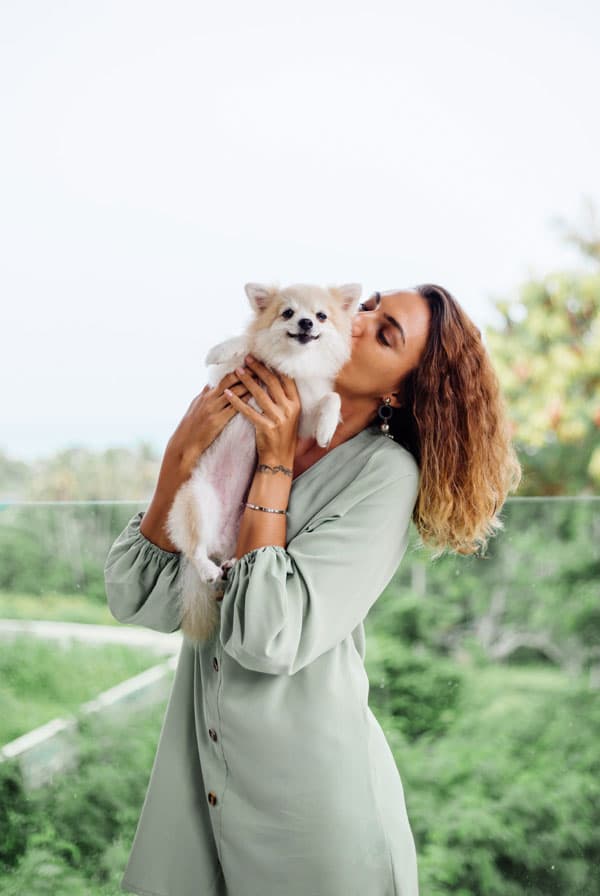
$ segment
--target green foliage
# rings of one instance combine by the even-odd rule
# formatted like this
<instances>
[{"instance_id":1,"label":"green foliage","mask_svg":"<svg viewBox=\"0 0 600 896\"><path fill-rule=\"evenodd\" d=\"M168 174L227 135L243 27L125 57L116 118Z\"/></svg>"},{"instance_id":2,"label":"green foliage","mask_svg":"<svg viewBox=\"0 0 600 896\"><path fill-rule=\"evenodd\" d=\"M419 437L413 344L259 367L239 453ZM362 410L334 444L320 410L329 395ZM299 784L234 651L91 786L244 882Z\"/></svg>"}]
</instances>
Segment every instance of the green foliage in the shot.
<instances>
[{"instance_id":1,"label":"green foliage","mask_svg":"<svg viewBox=\"0 0 600 896\"><path fill-rule=\"evenodd\" d=\"M119 892L118 885L135 830L148 782L166 704L160 704L150 711L128 717L127 737L104 720L91 717L82 723L79 739L80 763L74 774L57 778L52 785L27 795L23 793L19 777L4 764L0 764L0 805L11 809L2 808L2 849L0 856L0 892L40 896L44 894L93 894L97 896Z\"/></svg>"},{"instance_id":2,"label":"green foliage","mask_svg":"<svg viewBox=\"0 0 600 896\"><path fill-rule=\"evenodd\" d=\"M3 834L0 838L0 866L10 864L14 856L20 855L26 850L28 831L28 809L23 787L21 772L17 762L12 760L0 763L0 830Z\"/></svg>"},{"instance_id":3,"label":"green foliage","mask_svg":"<svg viewBox=\"0 0 600 896\"><path fill-rule=\"evenodd\" d=\"M3 507L0 521L0 591L14 594L18 593L43 596L57 594L82 596L101 605L106 604L103 568L109 549L117 535L138 509L135 505L80 505L58 504L54 506L11 505Z\"/></svg>"},{"instance_id":4,"label":"green foliage","mask_svg":"<svg viewBox=\"0 0 600 896\"><path fill-rule=\"evenodd\" d=\"M160 466L160 456L149 442L140 440L132 447L110 448L103 451L95 451L82 446L75 446L59 450L53 454L28 463L11 458L0 449L0 499L29 501L84 502L111 501L118 495L125 500L144 503L149 500L154 490Z\"/></svg>"},{"instance_id":5,"label":"green foliage","mask_svg":"<svg viewBox=\"0 0 600 896\"><path fill-rule=\"evenodd\" d=\"M539 280L530 280L520 286L514 301L502 300L495 303L501 324L486 328L486 341L505 396L524 473L519 493L525 495L595 493L600 485L600 273L556 271Z\"/></svg>"},{"instance_id":6,"label":"green foliage","mask_svg":"<svg viewBox=\"0 0 600 896\"><path fill-rule=\"evenodd\" d=\"M385 638L369 636L368 653L372 697L376 690L381 664L396 671L386 684L392 698L386 707L399 706L412 714L420 701L432 699L440 708L445 698L444 682L451 679L461 683L450 696L451 715L432 714L432 729L419 732L403 724L403 714L389 714L372 699L371 704L384 729L398 765L417 849L421 893L431 896L555 896L595 896L599 891L600 843L596 835L600 825L600 706L596 695L554 669L463 664L452 668L451 660L443 658L440 675L430 653L419 656ZM131 716L126 734L90 718L81 736L82 757L79 771L26 798L0 777L0 805L6 805L8 792L13 812L0 818L5 843L14 845L2 855L4 874L0 874L1 893L116 896L147 787L165 705L147 715ZM432 694L437 679L441 691Z\"/></svg>"},{"instance_id":7,"label":"green foliage","mask_svg":"<svg viewBox=\"0 0 600 896\"><path fill-rule=\"evenodd\" d=\"M369 652L366 663L371 685L369 702L373 711L386 717L401 731L408 741L414 741L426 732L434 738L444 734L452 724L460 710L460 699L462 687L462 674L453 661L441 659L421 646L414 649L385 634L369 640Z\"/></svg>"},{"instance_id":8,"label":"green foliage","mask_svg":"<svg viewBox=\"0 0 600 896\"><path fill-rule=\"evenodd\" d=\"M422 645L439 656L457 657L463 652L487 665L491 661L551 663L571 674L591 673L600 661L597 645L600 641L600 499L539 500L512 498L503 509L504 532L489 543L485 557L462 557L447 555L431 563L426 551L413 549L413 542L388 587L369 614L369 627L402 642Z\"/></svg>"},{"instance_id":9,"label":"green foliage","mask_svg":"<svg viewBox=\"0 0 600 896\"><path fill-rule=\"evenodd\" d=\"M596 694L579 689L557 696L551 693L516 712L514 706L500 715L483 716L466 708L459 727L437 742L425 736L413 749L398 756L419 857L421 887L427 894L458 893L492 896L585 896L599 893L600 844L597 833L600 822L600 787L598 743L600 736L600 710Z\"/></svg>"}]
</instances>

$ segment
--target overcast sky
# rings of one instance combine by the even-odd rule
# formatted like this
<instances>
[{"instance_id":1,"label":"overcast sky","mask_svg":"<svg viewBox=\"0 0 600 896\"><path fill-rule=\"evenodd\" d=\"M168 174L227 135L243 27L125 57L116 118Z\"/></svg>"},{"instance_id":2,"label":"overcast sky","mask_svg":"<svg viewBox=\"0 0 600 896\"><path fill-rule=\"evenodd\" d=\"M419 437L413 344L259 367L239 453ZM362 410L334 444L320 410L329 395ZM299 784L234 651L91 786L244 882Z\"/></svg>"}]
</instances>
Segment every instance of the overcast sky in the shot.
<instances>
[{"instance_id":1,"label":"overcast sky","mask_svg":"<svg viewBox=\"0 0 600 896\"><path fill-rule=\"evenodd\" d=\"M242 287L247 282L363 283L364 295L432 280L448 288L480 327L493 320L491 301L513 296L524 278L580 265L578 254L564 244L553 220L579 223L585 196L600 206L600 128L598 112L600 5L589 0L506 0L501 4L441 0L417 3L341 0L258 0L228 3L74 0L56 3L4 0L0 5L0 282L2 319L0 449L27 461L76 444L99 449L149 439L161 452L191 400L206 383L204 357L210 345L241 330L251 312Z\"/></svg>"}]
</instances>

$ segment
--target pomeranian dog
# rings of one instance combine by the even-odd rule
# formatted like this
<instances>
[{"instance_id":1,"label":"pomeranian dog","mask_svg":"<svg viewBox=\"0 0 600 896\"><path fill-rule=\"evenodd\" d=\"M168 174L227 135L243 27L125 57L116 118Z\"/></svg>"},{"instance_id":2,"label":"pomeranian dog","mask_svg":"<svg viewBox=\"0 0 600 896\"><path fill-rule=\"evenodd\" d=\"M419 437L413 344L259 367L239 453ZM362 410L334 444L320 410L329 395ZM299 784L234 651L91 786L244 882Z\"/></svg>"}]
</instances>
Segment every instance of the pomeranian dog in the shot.
<instances>
[{"instance_id":1,"label":"pomeranian dog","mask_svg":"<svg viewBox=\"0 0 600 896\"><path fill-rule=\"evenodd\" d=\"M227 373L244 364L246 355L250 354L270 369L295 379L301 404L298 432L300 438L312 436L322 448L329 444L340 421L341 398L333 389L336 374L350 358L352 321L362 289L358 283L325 288L299 283L280 290L276 285L247 283L244 288L254 314L242 334L218 344L208 352L204 363L214 366L208 382L214 388ZM238 412L199 458L190 478L178 489L165 525L170 538L184 556L181 596L182 608L181 630L190 640L201 642L213 637L219 617L217 602L223 594L226 573L235 562L235 552L241 519L257 463L255 424ZM263 413L252 395L246 404Z\"/></svg>"}]
</instances>

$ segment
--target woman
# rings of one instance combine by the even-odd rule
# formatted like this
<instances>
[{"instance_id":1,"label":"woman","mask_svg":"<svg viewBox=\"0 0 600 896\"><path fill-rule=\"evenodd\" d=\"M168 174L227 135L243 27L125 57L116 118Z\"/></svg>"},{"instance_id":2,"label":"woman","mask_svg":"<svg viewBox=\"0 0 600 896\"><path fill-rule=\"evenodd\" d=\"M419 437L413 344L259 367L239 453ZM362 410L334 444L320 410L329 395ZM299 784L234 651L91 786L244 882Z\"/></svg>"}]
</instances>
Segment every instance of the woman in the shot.
<instances>
[{"instance_id":1,"label":"woman","mask_svg":"<svg viewBox=\"0 0 600 896\"><path fill-rule=\"evenodd\" d=\"M225 376L215 389L205 388L193 402L167 446L155 494L146 512L136 514L109 550L104 578L111 612L120 621L169 632L179 628L180 555L163 529L176 490L189 476L196 460L236 412L242 413L255 424L258 460L242 519L234 564L222 586L219 630L209 642L196 646L184 639L148 789L122 886L123 890L155 896L407 896L418 895L417 859L400 776L383 732L369 708L363 619L393 576L406 550L411 518L423 542L439 552L474 553L501 524L496 513L521 480L498 383L477 329L446 289L428 283L409 291L374 293L354 317L352 356L336 378L343 418L327 450L296 436L300 405L295 383L249 358L247 369ZM263 413L246 405L253 394Z\"/></svg>"}]
</instances>

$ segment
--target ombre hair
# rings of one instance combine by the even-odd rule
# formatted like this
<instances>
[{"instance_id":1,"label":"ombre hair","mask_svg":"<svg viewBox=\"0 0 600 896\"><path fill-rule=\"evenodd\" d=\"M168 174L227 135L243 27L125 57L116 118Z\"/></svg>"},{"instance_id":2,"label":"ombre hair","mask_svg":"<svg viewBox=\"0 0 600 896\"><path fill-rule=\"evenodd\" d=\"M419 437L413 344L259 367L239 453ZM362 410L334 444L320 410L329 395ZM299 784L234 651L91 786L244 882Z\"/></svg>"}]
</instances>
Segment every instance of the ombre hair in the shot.
<instances>
[{"instance_id":1,"label":"ombre hair","mask_svg":"<svg viewBox=\"0 0 600 896\"><path fill-rule=\"evenodd\" d=\"M485 552L488 538L505 527L497 515L505 501L508 492L516 490L522 478L521 466L511 442L511 427L498 378L481 338L481 333L449 292L439 285L427 283L411 288L427 301L431 314L428 338L419 365L402 379L402 408L394 408L389 424L394 439L412 453L420 468L420 487L412 518L423 545L433 548L435 560L447 551L463 555ZM369 426L377 426L382 422L377 415Z\"/></svg>"}]
</instances>

